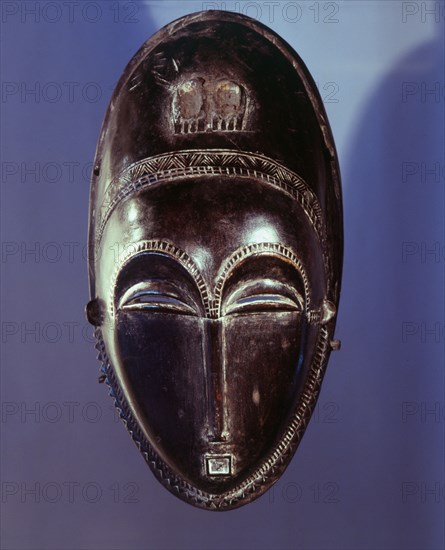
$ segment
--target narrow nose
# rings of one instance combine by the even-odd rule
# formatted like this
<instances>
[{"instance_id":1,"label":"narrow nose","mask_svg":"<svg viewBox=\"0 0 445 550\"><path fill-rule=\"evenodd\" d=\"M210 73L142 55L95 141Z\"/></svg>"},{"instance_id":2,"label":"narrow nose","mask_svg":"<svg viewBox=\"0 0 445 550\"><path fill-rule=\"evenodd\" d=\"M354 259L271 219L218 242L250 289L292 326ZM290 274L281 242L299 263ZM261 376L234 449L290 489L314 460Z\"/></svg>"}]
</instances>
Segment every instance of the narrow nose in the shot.
<instances>
[{"instance_id":1,"label":"narrow nose","mask_svg":"<svg viewBox=\"0 0 445 550\"><path fill-rule=\"evenodd\" d=\"M223 337L223 319L205 319L206 332L205 366L207 385L207 404L208 426L208 438L210 442L225 442L227 439L225 415L225 390L226 386L224 348Z\"/></svg>"}]
</instances>

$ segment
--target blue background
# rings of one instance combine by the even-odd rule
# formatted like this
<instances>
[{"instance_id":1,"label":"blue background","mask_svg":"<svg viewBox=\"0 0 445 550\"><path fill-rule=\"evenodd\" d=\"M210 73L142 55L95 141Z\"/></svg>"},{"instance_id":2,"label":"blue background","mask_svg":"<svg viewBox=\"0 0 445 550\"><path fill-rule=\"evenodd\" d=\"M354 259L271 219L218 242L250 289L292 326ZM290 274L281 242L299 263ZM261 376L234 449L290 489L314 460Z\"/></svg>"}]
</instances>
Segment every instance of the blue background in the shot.
<instances>
[{"instance_id":1,"label":"blue background","mask_svg":"<svg viewBox=\"0 0 445 550\"><path fill-rule=\"evenodd\" d=\"M444 139L444 3L385 1L297 2L241 2L143 1L5 2L1 4L2 89L1 106L2 375L2 468L2 549L289 549L350 550L444 549ZM276 30L302 57L317 82L329 116L339 154L343 178L345 225L344 280L337 335L344 345L331 359L317 408L297 454L275 487L254 503L235 511L219 514L197 510L173 497L155 480L114 413L105 388L97 383L98 365L83 310L88 297L85 254L90 170L102 119L114 86L129 59L149 36L174 18L208 7L224 8L249 14Z\"/></svg>"}]
</instances>

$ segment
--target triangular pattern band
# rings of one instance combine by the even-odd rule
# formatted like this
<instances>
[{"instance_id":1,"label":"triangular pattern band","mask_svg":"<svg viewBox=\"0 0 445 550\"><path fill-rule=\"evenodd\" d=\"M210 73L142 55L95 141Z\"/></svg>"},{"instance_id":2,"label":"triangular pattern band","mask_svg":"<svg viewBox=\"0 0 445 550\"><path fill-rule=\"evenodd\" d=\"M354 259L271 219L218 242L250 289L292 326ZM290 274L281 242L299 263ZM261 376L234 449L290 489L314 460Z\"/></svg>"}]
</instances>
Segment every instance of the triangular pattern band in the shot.
<instances>
[{"instance_id":1,"label":"triangular pattern band","mask_svg":"<svg viewBox=\"0 0 445 550\"><path fill-rule=\"evenodd\" d=\"M310 223L314 228L323 247L326 257L326 231L321 208L316 195L301 177L279 163L263 155L226 149L212 149L210 150L186 150L163 154L141 160L131 165L109 184L105 191L101 205L97 213L97 226L96 245L99 246L105 226L112 212L119 202L133 193L156 184L183 178L187 179L205 177L231 177L255 179L278 188L298 201Z\"/></svg>"}]
</instances>

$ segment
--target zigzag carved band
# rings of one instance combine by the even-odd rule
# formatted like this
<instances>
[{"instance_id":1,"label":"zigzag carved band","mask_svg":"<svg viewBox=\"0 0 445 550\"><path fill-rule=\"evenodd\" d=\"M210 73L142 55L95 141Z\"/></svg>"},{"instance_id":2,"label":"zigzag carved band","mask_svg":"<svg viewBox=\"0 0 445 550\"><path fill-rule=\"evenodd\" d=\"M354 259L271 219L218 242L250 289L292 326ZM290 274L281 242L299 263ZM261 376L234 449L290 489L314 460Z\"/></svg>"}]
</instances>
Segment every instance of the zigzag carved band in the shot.
<instances>
[{"instance_id":1,"label":"zigzag carved band","mask_svg":"<svg viewBox=\"0 0 445 550\"><path fill-rule=\"evenodd\" d=\"M211 150L187 150L159 155L138 161L127 168L114 180L110 183L105 192L101 206L99 210L97 223L98 229L96 240L98 247L102 237L105 225L115 207L122 199L143 188L149 187L158 183L170 181L181 178L193 178L218 176L256 179L279 189L297 200L317 234L325 250L326 236L321 207L316 196L303 179L293 172L279 163L267 157L254 153L242 152L226 149L213 149Z\"/></svg>"}]
</instances>

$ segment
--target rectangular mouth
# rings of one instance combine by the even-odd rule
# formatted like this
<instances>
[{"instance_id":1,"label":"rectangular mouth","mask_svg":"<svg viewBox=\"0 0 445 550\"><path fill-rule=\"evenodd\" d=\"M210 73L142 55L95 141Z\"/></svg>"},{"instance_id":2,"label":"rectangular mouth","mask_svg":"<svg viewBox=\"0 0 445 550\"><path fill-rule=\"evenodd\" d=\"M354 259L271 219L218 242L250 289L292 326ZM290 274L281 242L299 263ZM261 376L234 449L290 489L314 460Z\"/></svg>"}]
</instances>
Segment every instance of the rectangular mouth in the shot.
<instances>
[{"instance_id":1,"label":"rectangular mouth","mask_svg":"<svg viewBox=\"0 0 445 550\"><path fill-rule=\"evenodd\" d=\"M219 456L213 455L206 457L206 465L207 475L212 476L224 476L231 475L231 455L223 455Z\"/></svg>"}]
</instances>

